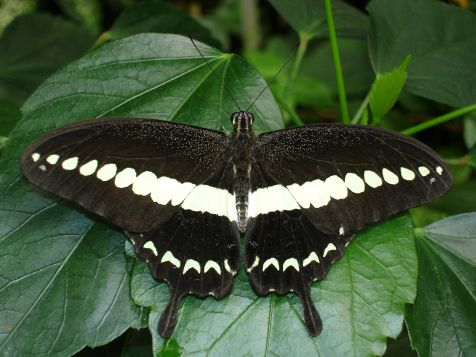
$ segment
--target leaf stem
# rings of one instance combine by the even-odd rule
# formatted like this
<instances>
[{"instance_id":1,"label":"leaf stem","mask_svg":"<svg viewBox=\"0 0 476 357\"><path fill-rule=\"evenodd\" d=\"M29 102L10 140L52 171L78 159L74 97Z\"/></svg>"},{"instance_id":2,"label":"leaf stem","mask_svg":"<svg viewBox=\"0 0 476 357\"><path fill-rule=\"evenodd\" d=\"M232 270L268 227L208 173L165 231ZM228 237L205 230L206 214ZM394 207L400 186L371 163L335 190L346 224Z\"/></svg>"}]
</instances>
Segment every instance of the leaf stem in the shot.
<instances>
[{"instance_id":1,"label":"leaf stem","mask_svg":"<svg viewBox=\"0 0 476 357\"><path fill-rule=\"evenodd\" d=\"M448 113L432 119L424 122L412 127L406 129L402 131L403 134L410 135L414 134L432 127L446 122L472 112L476 110L476 103L475 103L468 106L461 108L455 110Z\"/></svg>"},{"instance_id":2,"label":"leaf stem","mask_svg":"<svg viewBox=\"0 0 476 357\"><path fill-rule=\"evenodd\" d=\"M294 123L294 124L298 126L302 126L304 124L292 107L279 95L275 95L275 97L278 103L284 110L289 116Z\"/></svg>"},{"instance_id":3,"label":"leaf stem","mask_svg":"<svg viewBox=\"0 0 476 357\"><path fill-rule=\"evenodd\" d=\"M340 57L337 40L337 37L333 17L331 4L331 0L325 0L325 5L326 17L328 25L329 37L330 40L333 58L336 75L336 79L338 90L340 109L343 123L350 123L350 119L348 111L347 102L345 92L345 88Z\"/></svg>"},{"instance_id":4,"label":"leaf stem","mask_svg":"<svg viewBox=\"0 0 476 357\"><path fill-rule=\"evenodd\" d=\"M353 117L351 121L352 124L357 124L359 123L361 118L364 111L368 105L370 100L371 91L369 91L364 99L356 112Z\"/></svg>"},{"instance_id":5,"label":"leaf stem","mask_svg":"<svg viewBox=\"0 0 476 357\"><path fill-rule=\"evenodd\" d=\"M302 60L307 49L309 41L309 37L305 34L299 34L300 40L296 55L296 58L294 62L291 70L291 74L287 82L283 94L285 98L289 93L291 88L299 72L302 62Z\"/></svg>"}]
</instances>

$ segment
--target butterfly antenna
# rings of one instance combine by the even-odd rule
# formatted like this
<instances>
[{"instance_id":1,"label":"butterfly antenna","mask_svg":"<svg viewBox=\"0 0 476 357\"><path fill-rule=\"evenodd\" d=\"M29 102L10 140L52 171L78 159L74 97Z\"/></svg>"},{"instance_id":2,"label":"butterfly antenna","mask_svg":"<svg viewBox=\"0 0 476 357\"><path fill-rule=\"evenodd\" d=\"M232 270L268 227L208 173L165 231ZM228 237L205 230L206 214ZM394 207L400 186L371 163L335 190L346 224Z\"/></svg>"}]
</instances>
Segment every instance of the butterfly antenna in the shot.
<instances>
[{"instance_id":1,"label":"butterfly antenna","mask_svg":"<svg viewBox=\"0 0 476 357\"><path fill-rule=\"evenodd\" d=\"M289 56L281 67L276 73L266 86L263 88L247 109L246 112L248 112L251 108L265 91L265 90L269 88L271 84L275 81L279 74L284 70L294 57L299 47L299 41L294 50Z\"/></svg>"},{"instance_id":2,"label":"butterfly antenna","mask_svg":"<svg viewBox=\"0 0 476 357\"><path fill-rule=\"evenodd\" d=\"M191 36L189 36L189 38L191 41L193 45L204 61L205 61L213 75L217 76L216 78L219 79L220 82L223 87L227 93L238 109L240 112L241 110L237 102L232 95L230 91L225 84L223 79L218 77L216 74L214 70L214 69L203 55L196 44Z\"/></svg>"}]
</instances>

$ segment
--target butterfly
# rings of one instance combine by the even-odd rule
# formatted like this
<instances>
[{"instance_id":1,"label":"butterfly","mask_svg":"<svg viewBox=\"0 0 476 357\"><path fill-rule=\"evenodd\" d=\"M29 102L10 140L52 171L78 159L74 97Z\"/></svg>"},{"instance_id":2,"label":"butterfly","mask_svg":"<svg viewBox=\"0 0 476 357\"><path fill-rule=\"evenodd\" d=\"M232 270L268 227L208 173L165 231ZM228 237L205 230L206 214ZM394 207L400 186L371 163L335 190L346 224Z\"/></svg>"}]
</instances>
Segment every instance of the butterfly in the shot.
<instances>
[{"instance_id":1,"label":"butterfly","mask_svg":"<svg viewBox=\"0 0 476 357\"><path fill-rule=\"evenodd\" d=\"M231 290L233 278L240 269L240 234L244 235L244 265L252 287L258 295L296 293L302 302L305 325L310 335L318 335L322 330L322 322L310 296L311 283L325 277L333 263L343 256L345 249L358 231L397 213L433 200L447 192L452 182L451 172L435 152L419 141L390 130L368 126L336 124L313 124L255 135L253 131L253 114L247 111L237 111L231 117L233 131L229 133L161 120L134 118L108 118L78 122L50 132L31 145L21 159L22 174L34 185L75 203L123 230L134 246L137 256L147 261L154 279L169 283L170 297L158 324L159 335L170 338L176 325L180 301L187 295L223 297Z\"/></svg>"}]
</instances>

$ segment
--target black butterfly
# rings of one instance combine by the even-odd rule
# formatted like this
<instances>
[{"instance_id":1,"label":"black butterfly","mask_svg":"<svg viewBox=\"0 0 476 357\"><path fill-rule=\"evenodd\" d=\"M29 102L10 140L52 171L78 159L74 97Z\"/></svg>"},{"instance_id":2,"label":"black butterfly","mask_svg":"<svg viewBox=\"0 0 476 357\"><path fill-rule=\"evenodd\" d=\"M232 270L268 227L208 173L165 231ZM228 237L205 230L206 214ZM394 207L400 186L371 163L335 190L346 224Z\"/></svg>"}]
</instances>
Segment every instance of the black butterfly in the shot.
<instances>
[{"instance_id":1,"label":"black butterfly","mask_svg":"<svg viewBox=\"0 0 476 357\"><path fill-rule=\"evenodd\" d=\"M23 174L34 184L61 197L74 202L123 229L135 247L137 255L147 261L154 279L170 284L170 298L158 325L160 336L169 337L173 332L181 299L187 294L220 298L230 291L233 278L240 266L240 232L245 234L245 266L252 286L258 295L296 293L302 301L307 329L311 335L318 335L322 329L322 323L310 296L310 286L315 281L324 278L333 262L340 258L357 231L394 214L430 201L444 194L450 187L452 178L448 168L432 150L418 141L391 131L367 126L320 124L281 130L255 136L252 131L253 117L249 112L242 111L232 114L233 132L229 135L216 131L162 120L112 118L81 122L58 129L42 137L24 153L21 163Z\"/></svg>"}]
</instances>

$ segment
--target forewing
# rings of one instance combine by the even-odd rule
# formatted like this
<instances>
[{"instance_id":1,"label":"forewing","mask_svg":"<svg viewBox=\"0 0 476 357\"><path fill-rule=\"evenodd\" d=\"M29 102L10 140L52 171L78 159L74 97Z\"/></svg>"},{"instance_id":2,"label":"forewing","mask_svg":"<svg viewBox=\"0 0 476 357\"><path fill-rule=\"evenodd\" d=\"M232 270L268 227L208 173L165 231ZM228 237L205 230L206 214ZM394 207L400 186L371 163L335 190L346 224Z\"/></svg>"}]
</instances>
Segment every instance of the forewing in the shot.
<instances>
[{"instance_id":1,"label":"forewing","mask_svg":"<svg viewBox=\"0 0 476 357\"><path fill-rule=\"evenodd\" d=\"M22 172L32 183L59 196L74 202L124 229L134 245L137 255L148 262L153 277L159 281L167 281L171 291L169 302L162 315L158 328L161 336L170 337L176 325L177 313L181 299L187 294L222 297L231 289L233 277L239 269L239 238L233 189L233 166L225 155L228 143L227 137L219 132L163 121L140 119L126 120L109 119L79 123L56 130L37 141L26 151L22 159Z\"/></svg>"},{"instance_id":2,"label":"forewing","mask_svg":"<svg viewBox=\"0 0 476 357\"><path fill-rule=\"evenodd\" d=\"M452 182L451 174L447 167L434 151L415 139L388 130L365 126L326 124L318 124L268 133L260 135L257 140L257 164L262 171L266 173L275 184L286 188L303 211L322 233L333 235L350 235L378 221L405 210L425 203L435 199L447 192ZM253 215L261 214L258 209ZM278 211L287 208L282 206Z\"/></svg>"},{"instance_id":3,"label":"forewing","mask_svg":"<svg viewBox=\"0 0 476 357\"><path fill-rule=\"evenodd\" d=\"M101 216L112 223L129 231L136 232L145 232L152 231L161 223L171 218L190 193L205 182L213 185L214 177L225 169L224 154L228 140L225 134L219 132L165 121L142 119L126 119L112 118L108 119L81 122L55 130L41 138L27 149L21 160L22 171L29 181L45 190L78 204L88 211ZM230 187L219 187L226 190Z\"/></svg>"}]
</instances>

